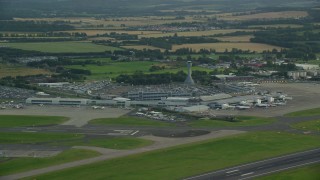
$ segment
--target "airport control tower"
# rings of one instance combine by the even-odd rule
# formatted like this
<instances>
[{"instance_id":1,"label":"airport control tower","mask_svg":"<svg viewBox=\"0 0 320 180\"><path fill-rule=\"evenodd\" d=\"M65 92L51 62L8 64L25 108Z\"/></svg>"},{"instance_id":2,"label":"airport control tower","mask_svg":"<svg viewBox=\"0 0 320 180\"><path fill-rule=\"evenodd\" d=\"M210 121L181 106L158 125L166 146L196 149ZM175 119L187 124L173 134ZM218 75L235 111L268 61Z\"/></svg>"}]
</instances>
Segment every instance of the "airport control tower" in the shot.
<instances>
[{"instance_id":1,"label":"airport control tower","mask_svg":"<svg viewBox=\"0 0 320 180\"><path fill-rule=\"evenodd\" d=\"M193 62L189 61L187 63L188 70L188 74L187 77L185 81L185 84L192 85L194 85L195 84L193 79L192 78L192 73L191 66L192 68L192 63Z\"/></svg>"}]
</instances>

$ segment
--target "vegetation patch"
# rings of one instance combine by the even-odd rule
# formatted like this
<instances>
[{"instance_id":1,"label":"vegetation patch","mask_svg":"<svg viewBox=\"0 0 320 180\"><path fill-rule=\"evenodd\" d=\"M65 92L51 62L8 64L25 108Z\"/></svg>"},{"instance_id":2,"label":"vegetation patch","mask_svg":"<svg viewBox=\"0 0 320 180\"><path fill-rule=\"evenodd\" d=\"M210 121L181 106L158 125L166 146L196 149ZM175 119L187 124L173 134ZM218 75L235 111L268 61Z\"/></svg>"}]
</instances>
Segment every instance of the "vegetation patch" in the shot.
<instances>
[{"instance_id":1,"label":"vegetation patch","mask_svg":"<svg viewBox=\"0 0 320 180\"><path fill-rule=\"evenodd\" d=\"M0 64L0 78L8 76L14 77L19 76L35 75L42 74L51 74L50 72L43 69L41 69L31 68L19 65L10 65Z\"/></svg>"},{"instance_id":2,"label":"vegetation patch","mask_svg":"<svg viewBox=\"0 0 320 180\"><path fill-rule=\"evenodd\" d=\"M320 146L320 138L315 136L302 135L279 132L252 132L245 134L190 144L129 156L110 160L83 166L55 172L38 176L36 179L85 179L92 178L93 174L95 179L181 179L190 176L210 171L250 162L294 152L308 149ZM28 179L35 179L34 176Z\"/></svg>"},{"instance_id":3,"label":"vegetation patch","mask_svg":"<svg viewBox=\"0 0 320 180\"><path fill-rule=\"evenodd\" d=\"M269 124L275 122L275 119L271 118L258 117L242 116L238 116L240 117L222 119L203 119L192 121L189 123L188 124L193 127L218 127L237 126L249 126L262 125Z\"/></svg>"},{"instance_id":4,"label":"vegetation patch","mask_svg":"<svg viewBox=\"0 0 320 180\"><path fill-rule=\"evenodd\" d=\"M294 112L286 114L285 116L290 117L298 117L311 116L315 116L320 115L320 108L316 108L312 109L306 110Z\"/></svg>"},{"instance_id":5,"label":"vegetation patch","mask_svg":"<svg viewBox=\"0 0 320 180\"><path fill-rule=\"evenodd\" d=\"M20 144L39 143L52 143L56 141L69 140L76 140L84 138L84 135L75 134L59 133L48 133L20 132L0 132L0 144Z\"/></svg>"},{"instance_id":6,"label":"vegetation patch","mask_svg":"<svg viewBox=\"0 0 320 180\"><path fill-rule=\"evenodd\" d=\"M216 51L217 52L225 52L226 50L230 51L234 48L244 50L244 51L248 50L252 51L261 52L268 50L271 51L274 49L281 50L281 48L277 46L267 45L268 44L254 43L203 43L199 44L187 44L177 45L173 45L172 49L174 51L178 49L185 48L190 48L195 51L197 52L201 50L202 49L208 49L206 50L215 49Z\"/></svg>"},{"instance_id":7,"label":"vegetation patch","mask_svg":"<svg viewBox=\"0 0 320 180\"><path fill-rule=\"evenodd\" d=\"M95 137L87 136L80 134L52 133L34 133L32 132L28 133L24 132L20 133L12 132L0 132L0 144L42 144L52 146L91 146L107 148L114 149L132 149L141 147L149 145L153 143L152 141L137 138L127 137Z\"/></svg>"},{"instance_id":8,"label":"vegetation patch","mask_svg":"<svg viewBox=\"0 0 320 180\"><path fill-rule=\"evenodd\" d=\"M51 125L55 125L60 124L68 120L69 119L65 117L49 116L31 116L11 115L0 115L0 127L8 127L27 126L36 126Z\"/></svg>"},{"instance_id":9,"label":"vegetation patch","mask_svg":"<svg viewBox=\"0 0 320 180\"><path fill-rule=\"evenodd\" d=\"M98 156L100 155L100 153L93 151L89 150L71 149L63 152L57 155L52 157L40 158L26 157L28 158L9 158L1 157L0 160L0 176L2 176L17 173L31 170L36 169L43 168L55 165L61 164L78 160L85 159Z\"/></svg>"},{"instance_id":10,"label":"vegetation patch","mask_svg":"<svg viewBox=\"0 0 320 180\"><path fill-rule=\"evenodd\" d=\"M277 173L267 176L258 178L256 179L263 180L282 180L289 179L293 180L295 179L297 180L302 179L306 179L313 180L320 179L320 164L316 164L314 165L310 165L306 167L298 168L289 170L282 172Z\"/></svg>"},{"instance_id":11,"label":"vegetation patch","mask_svg":"<svg viewBox=\"0 0 320 180\"><path fill-rule=\"evenodd\" d=\"M0 46L2 46L19 49L25 50L36 51L52 53L79 53L98 52L120 50L120 48L113 47L109 46L98 45L88 42L39 42L35 43L0 43Z\"/></svg>"},{"instance_id":12,"label":"vegetation patch","mask_svg":"<svg viewBox=\"0 0 320 180\"><path fill-rule=\"evenodd\" d=\"M90 124L103 125L111 125L136 126L160 126L164 127L168 126L172 126L174 124L170 123L153 120L143 118L133 117L123 116L125 117L115 118L110 118L96 119L92 120L89 122Z\"/></svg>"},{"instance_id":13,"label":"vegetation patch","mask_svg":"<svg viewBox=\"0 0 320 180\"><path fill-rule=\"evenodd\" d=\"M320 131L320 120L310 120L312 121L307 121L293 124L292 126L291 124L292 127L298 129L307 130Z\"/></svg>"},{"instance_id":14,"label":"vegetation patch","mask_svg":"<svg viewBox=\"0 0 320 180\"><path fill-rule=\"evenodd\" d=\"M63 142L55 143L57 145L76 146L92 146L105 148L114 149L122 149L120 150L129 149L134 149L142 147L149 145L150 145L154 142L148 140L130 137L109 137L107 138L90 138L73 141L67 141Z\"/></svg>"}]
</instances>

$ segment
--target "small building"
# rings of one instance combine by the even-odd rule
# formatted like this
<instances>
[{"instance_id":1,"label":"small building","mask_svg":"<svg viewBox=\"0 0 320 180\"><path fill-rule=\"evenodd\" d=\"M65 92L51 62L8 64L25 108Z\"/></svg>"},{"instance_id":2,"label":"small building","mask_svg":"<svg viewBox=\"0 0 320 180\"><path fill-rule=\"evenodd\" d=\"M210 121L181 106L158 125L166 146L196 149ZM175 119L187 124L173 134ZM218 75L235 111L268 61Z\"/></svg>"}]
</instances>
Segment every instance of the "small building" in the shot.
<instances>
[{"instance_id":1,"label":"small building","mask_svg":"<svg viewBox=\"0 0 320 180\"><path fill-rule=\"evenodd\" d=\"M53 88L60 88L66 85L68 85L71 83L67 82L60 82L56 83L38 83L38 86L46 87Z\"/></svg>"},{"instance_id":2,"label":"small building","mask_svg":"<svg viewBox=\"0 0 320 180\"><path fill-rule=\"evenodd\" d=\"M299 68L305 70L319 70L319 65L309 64L294 64Z\"/></svg>"},{"instance_id":3,"label":"small building","mask_svg":"<svg viewBox=\"0 0 320 180\"><path fill-rule=\"evenodd\" d=\"M27 100L26 98L26 103L29 104L40 104L57 105L87 105L88 103L88 99L65 98L28 98Z\"/></svg>"}]
</instances>

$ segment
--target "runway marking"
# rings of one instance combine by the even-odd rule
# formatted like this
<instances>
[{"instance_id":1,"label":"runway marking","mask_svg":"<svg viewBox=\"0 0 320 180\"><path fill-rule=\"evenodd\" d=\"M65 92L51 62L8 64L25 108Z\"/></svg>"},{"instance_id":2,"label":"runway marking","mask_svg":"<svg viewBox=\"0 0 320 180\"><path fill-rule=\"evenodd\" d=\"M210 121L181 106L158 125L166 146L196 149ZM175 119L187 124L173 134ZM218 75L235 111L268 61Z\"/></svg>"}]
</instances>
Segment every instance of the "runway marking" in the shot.
<instances>
[{"instance_id":1,"label":"runway marking","mask_svg":"<svg viewBox=\"0 0 320 180\"><path fill-rule=\"evenodd\" d=\"M253 174L254 174L254 172L250 172L250 173L243 174L240 176L247 176Z\"/></svg>"},{"instance_id":2,"label":"runway marking","mask_svg":"<svg viewBox=\"0 0 320 180\"><path fill-rule=\"evenodd\" d=\"M138 130L136 131L131 134L132 136L138 133L140 131Z\"/></svg>"},{"instance_id":3,"label":"runway marking","mask_svg":"<svg viewBox=\"0 0 320 180\"><path fill-rule=\"evenodd\" d=\"M203 174L183 179L185 180L189 180L205 176L209 175L214 174L220 173L225 171L234 169L235 168L239 168L252 165L260 163L269 161L277 159L285 158L286 157L293 156L299 154L304 154L309 152L318 151L320 150L320 148L315 149L301 152L297 152L292 154L290 154L283 156L272 158L264 160L251 163L238 166L227 169L217 171Z\"/></svg>"},{"instance_id":4,"label":"runway marking","mask_svg":"<svg viewBox=\"0 0 320 180\"><path fill-rule=\"evenodd\" d=\"M227 174L239 171L237 168L236 170L234 170L226 172Z\"/></svg>"},{"instance_id":5,"label":"runway marking","mask_svg":"<svg viewBox=\"0 0 320 180\"><path fill-rule=\"evenodd\" d=\"M298 165L288 167L272 171L264 173L259 174L252 176L240 179L238 180L243 180L250 179L252 178L261 176L274 173L277 172L286 170L291 169L297 167L299 167L307 165L316 163L320 162L320 160L315 161L311 162L310 162Z\"/></svg>"},{"instance_id":6,"label":"runway marking","mask_svg":"<svg viewBox=\"0 0 320 180\"><path fill-rule=\"evenodd\" d=\"M31 131L25 130L21 132L33 133L38 131Z\"/></svg>"}]
</instances>

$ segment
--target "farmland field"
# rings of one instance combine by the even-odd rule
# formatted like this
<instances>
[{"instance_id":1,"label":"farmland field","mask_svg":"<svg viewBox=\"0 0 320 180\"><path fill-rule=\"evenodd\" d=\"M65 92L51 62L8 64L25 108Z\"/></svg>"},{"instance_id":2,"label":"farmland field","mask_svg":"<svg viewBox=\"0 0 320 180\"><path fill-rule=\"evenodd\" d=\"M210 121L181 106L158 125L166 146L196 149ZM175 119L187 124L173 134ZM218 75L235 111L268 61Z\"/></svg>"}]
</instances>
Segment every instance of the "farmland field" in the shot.
<instances>
[{"instance_id":1,"label":"farmland field","mask_svg":"<svg viewBox=\"0 0 320 180\"><path fill-rule=\"evenodd\" d=\"M19 49L26 50L30 50L43 52L54 53L76 53L95 52L99 52L110 51L119 50L119 48L113 47L108 46L98 45L88 42L40 42L38 43L0 43L0 46L4 46Z\"/></svg>"},{"instance_id":2,"label":"farmland field","mask_svg":"<svg viewBox=\"0 0 320 180\"><path fill-rule=\"evenodd\" d=\"M215 39L221 40L219 41L230 42L250 42L250 39L254 37L254 36L247 35L245 36L230 36L218 37Z\"/></svg>"},{"instance_id":3,"label":"farmland field","mask_svg":"<svg viewBox=\"0 0 320 180\"><path fill-rule=\"evenodd\" d=\"M112 78L122 74L132 74L136 72L136 71L140 71L146 73L150 73L149 68L153 65L166 65L161 63L145 61L140 61L138 62L119 62L109 63L105 65L101 66L95 65L88 65L84 66L78 65L65 66L66 68L79 69L90 70L92 74L87 78L89 79L93 79ZM170 67L166 67L166 69L153 72L154 73L158 74L165 73L175 73L179 71L182 71L187 72L187 68L186 66L178 67L172 67L168 66ZM212 70L206 68L194 66L192 70L206 71L208 72Z\"/></svg>"},{"instance_id":4,"label":"farmland field","mask_svg":"<svg viewBox=\"0 0 320 180\"><path fill-rule=\"evenodd\" d=\"M42 74L51 74L50 72L43 69L39 69L26 67L22 66L16 65L15 66L11 65L0 64L0 78L8 76L16 77L17 76L35 75Z\"/></svg>"},{"instance_id":5,"label":"farmland field","mask_svg":"<svg viewBox=\"0 0 320 180\"><path fill-rule=\"evenodd\" d=\"M251 28L288 28L286 27L295 28L299 28L303 27L302 25L294 24L273 24L271 25L253 25L248 27Z\"/></svg>"},{"instance_id":6,"label":"farmland field","mask_svg":"<svg viewBox=\"0 0 320 180\"><path fill-rule=\"evenodd\" d=\"M271 51L273 49L281 50L281 47L264 44L256 43L204 43L200 44L187 44L177 45L173 45L173 50L176 50L182 48L190 48L194 50L194 51L198 51L201 49L214 49L218 52L224 52L227 48L229 52L230 50L231 52L232 48L235 48L243 50L248 50L252 51L261 52L265 50L269 50Z\"/></svg>"},{"instance_id":7,"label":"farmland field","mask_svg":"<svg viewBox=\"0 0 320 180\"><path fill-rule=\"evenodd\" d=\"M303 135L273 132L252 132L245 134L229 137L188 144L165 149L118 158L79 167L71 168L34 177L28 179L89 179L94 174L95 179L182 179L189 176L241 164L281 155L298 151L314 148L320 146L320 137Z\"/></svg>"},{"instance_id":8,"label":"farmland field","mask_svg":"<svg viewBox=\"0 0 320 180\"><path fill-rule=\"evenodd\" d=\"M308 13L305 11L283 11L279 12L270 12L253 14L236 16L225 16L220 19L227 20L241 20L239 21L245 20L262 19L275 19L282 18L286 19L293 18L299 18L308 16Z\"/></svg>"},{"instance_id":9,"label":"farmland field","mask_svg":"<svg viewBox=\"0 0 320 180\"><path fill-rule=\"evenodd\" d=\"M215 30L199 31L181 32L177 32L177 35L180 36L208 36L212 35L221 34L231 33L239 31L253 32L255 30L249 29L225 29L223 30ZM174 36L175 33L161 33L157 34L151 34L139 35L139 37L161 37L170 36Z\"/></svg>"},{"instance_id":10,"label":"farmland field","mask_svg":"<svg viewBox=\"0 0 320 180\"><path fill-rule=\"evenodd\" d=\"M141 50L146 49L153 50L158 49L162 52L166 51L165 50L161 48L151 46L145 45L136 45L134 46L122 46L122 48L128 49L132 49Z\"/></svg>"},{"instance_id":11,"label":"farmland field","mask_svg":"<svg viewBox=\"0 0 320 180\"><path fill-rule=\"evenodd\" d=\"M119 34L124 33L132 35L141 35L158 34L162 32L158 31L133 31L127 30L129 31L125 30L98 30L100 29L92 30L89 29L87 31L86 29L82 30L78 29L80 30L64 31L61 32L81 32L85 33L89 36L94 36L98 34L103 34L108 33L108 34L112 32L115 32Z\"/></svg>"},{"instance_id":12,"label":"farmland field","mask_svg":"<svg viewBox=\"0 0 320 180\"><path fill-rule=\"evenodd\" d=\"M98 19L87 17L75 17L53 18L15 18L15 20L20 21L29 21L33 20L34 21L69 21L73 23L76 28L83 28L90 27L87 25L103 25L107 29L117 28L117 29L122 27L124 24L126 27L135 26L156 25L164 24L169 23L173 23L198 21L203 21L204 19L203 20L199 19L195 19L192 17L187 17L184 19L175 19L175 17L165 16L164 17L158 16L145 16L143 17L126 17L112 18Z\"/></svg>"}]
</instances>

